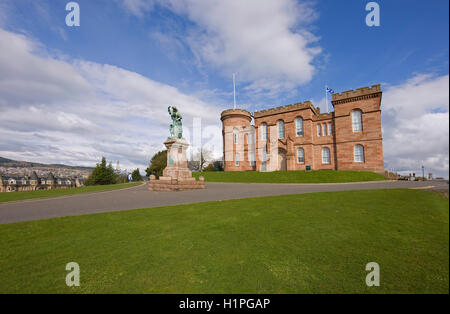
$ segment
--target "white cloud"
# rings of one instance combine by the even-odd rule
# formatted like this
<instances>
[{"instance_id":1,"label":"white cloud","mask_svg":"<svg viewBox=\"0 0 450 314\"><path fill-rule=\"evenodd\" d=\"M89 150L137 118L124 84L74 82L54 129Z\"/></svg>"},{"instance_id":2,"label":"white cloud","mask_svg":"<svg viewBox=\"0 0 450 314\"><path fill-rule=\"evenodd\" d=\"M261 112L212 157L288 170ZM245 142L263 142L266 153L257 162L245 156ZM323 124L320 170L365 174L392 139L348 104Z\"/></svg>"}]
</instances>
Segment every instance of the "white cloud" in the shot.
<instances>
[{"instance_id":1,"label":"white cloud","mask_svg":"<svg viewBox=\"0 0 450 314\"><path fill-rule=\"evenodd\" d=\"M427 172L432 172L436 175L448 177L449 165L449 76L436 76L429 74L417 75L400 85L388 87L383 94L382 111L383 134L384 140L384 155L387 168L393 168L398 171L421 173L420 169L423 164Z\"/></svg>"},{"instance_id":2,"label":"white cloud","mask_svg":"<svg viewBox=\"0 0 450 314\"><path fill-rule=\"evenodd\" d=\"M137 73L114 66L79 60L62 59L50 56L42 45L26 36L10 32L0 29L0 45L2 49L0 56L0 148L0 156L24 160L49 163L64 163L76 165L94 165L103 156L112 161L120 160L121 165L126 168L139 167L143 170L154 153L163 148L162 143L168 135L168 127L170 120L167 111L168 105L176 105L182 113L186 136L193 133L190 129L194 117L201 118L203 125L214 125L218 129L220 109L193 96L182 93L174 87L154 81ZM220 152L222 143L218 141L216 150Z\"/></svg>"},{"instance_id":3,"label":"white cloud","mask_svg":"<svg viewBox=\"0 0 450 314\"><path fill-rule=\"evenodd\" d=\"M122 5L133 14L140 17L144 14L143 13L149 10L153 7L153 1L149 0L120 0L122 1Z\"/></svg>"},{"instance_id":4,"label":"white cloud","mask_svg":"<svg viewBox=\"0 0 450 314\"><path fill-rule=\"evenodd\" d=\"M23 35L13 33L0 29L0 45L2 49L0 56L0 92L1 96L0 103L0 107L5 104L12 103L17 106L25 104L57 101L66 100L80 101L93 92L85 79L78 73L74 67L67 63L53 58L47 55L39 43L32 40Z\"/></svg>"},{"instance_id":5,"label":"white cloud","mask_svg":"<svg viewBox=\"0 0 450 314\"><path fill-rule=\"evenodd\" d=\"M193 52L201 62L220 70L223 75L230 77L232 72L238 72L240 80L247 83L246 91L257 93L263 92L273 95L296 87L310 81L315 73L314 59L321 51L320 47L314 45L318 39L308 30L308 26L318 15L308 2L302 2L291 0L229 0L225 1L219 0L200 1L190 0L174 0L169 2L165 1L159 2L181 16L185 16L196 25L188 29L185 40ZM142 16L151 6L135 6L124 0L123 4L133 13L138 16Z\"/></svg>"}]
</instances>

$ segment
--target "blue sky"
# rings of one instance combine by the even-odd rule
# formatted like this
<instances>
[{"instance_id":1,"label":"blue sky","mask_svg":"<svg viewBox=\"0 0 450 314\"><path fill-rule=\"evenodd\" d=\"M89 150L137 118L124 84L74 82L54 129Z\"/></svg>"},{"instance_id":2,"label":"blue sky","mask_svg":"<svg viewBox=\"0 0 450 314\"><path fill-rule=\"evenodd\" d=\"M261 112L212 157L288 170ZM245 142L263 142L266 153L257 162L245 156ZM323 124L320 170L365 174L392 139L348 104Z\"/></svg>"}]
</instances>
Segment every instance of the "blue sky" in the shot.
<instances>
[{"instance_id":1,"label":"blue sky","mask_svg":"<svg viewBox=\"0 0 450 314\"><path fill-rule=\"evenodd\" d=\"M201 117L203 126L211 126L202 137L220 139L220 135L214 135L214 126L220 124L217 114L232 103L232 73L237 71L237 99L240 106L251 111L308 100L325 110L324 87L327 83L337 92L380 83L383 89L383 130L386 167L401 171L417 171L424 162L435 173L448 176L448 114L449 28L448 1L379 1L381 27L368 27L365 23L367 1L359 0L333 1L305 1L285 0L237 1L79 0L81 27L66 27L66 0L37 1L25 0L0 0L0 29L4 31L1 50L10 50L3 58L5 65L0 71L6 78L14 76L14 81L0 83L0 90L5 89L8 93L0 99L0 105L9 115L2 121L9 129L0 132L6 140L0 143L0 156L40 161L89 164L104 153L109 160L119 160L127 167L144 166L164 138L166 101L180 101L179 107L186 112L187 120ZM65 126L49 128L34 122L29 128L18 127L19 122L13 119L31 112L45 117L49 111ZM25 92L27 77L40 76L32 70L41 67L55 69L37 80L46 87ZM23 60L30 60L30 66L21 77L11 69L11 63L29 64ZM136 148L135 156L125 152L128 143ZM411 127L411 123L436 130L431 132ZM25 44L7 45L13 39L21 40ZM68 137L73 138L73 146L62 140ZM22 92L13 90L11 86L22 87ZM94 131L99 136L86 136ZM158 96L160 91L166 91L166 95Z\"/></svg>"}]
</instances>

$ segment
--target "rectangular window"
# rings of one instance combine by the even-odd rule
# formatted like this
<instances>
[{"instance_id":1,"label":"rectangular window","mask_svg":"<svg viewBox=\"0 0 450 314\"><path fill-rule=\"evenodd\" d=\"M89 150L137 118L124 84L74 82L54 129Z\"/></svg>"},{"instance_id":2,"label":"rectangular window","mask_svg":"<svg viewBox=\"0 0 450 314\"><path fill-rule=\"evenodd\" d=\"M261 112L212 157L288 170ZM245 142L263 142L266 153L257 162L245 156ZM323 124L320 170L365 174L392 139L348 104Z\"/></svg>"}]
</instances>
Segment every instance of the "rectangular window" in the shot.
<instances>
[{"instance_id":1,"label":"rectangular window","mask_svg":"<svg viewBox=\"0 0 450 314\"><path fill-rule=\"evenodd\" d=\"M303 136L303 122L302 118L297 118L296 121L296 135L299 136Z\"/></svg>"},{"instance_id":2,"label":"rectangular window","mask_svg":"<svg viewBox=\"0 0 450 314\"><path fill-rule=\"evenodd\" d=\"M278 135L280 139L283 139L285 137L284 122L280 120L278 123Z\"/></svg>"},{"instance_id":3,"label":"rectangular window","mask_svg":"<svg viewBox=\"0 0 450 314\"><path fill-rule=\"evenodd\" d=\"M300 163L304 163L304 150L302 148L298 148L297 153L297 162Z\"/></svg>"},{"instance_id":4,"label":"rectangular window","mask_svg":"<svg viewBox=\"0 0 450 314\"><path fill-rule=\"evenodd\" d=\"M361 111L357 110L353 110L355 111L352 111L352 127L354 132L357 132L362 131L362 115Z\"/></svg>"},{"instance_id":5,"label":"rectangular window","mask_svg":"<svg viewBox=\"0 0 450 314\"><path fill-rule=\"evenodd\" d=\"M332 135L332 123L330 122L328 122L328 135Z\"/></svg>"},{"instance_id":6,"label":"rectangular window","mask_svg":"<svg viewBox=\"0 0 450 314\"><path fill-rule=\"evenodd\" d=\"M267 126L264 122L261 126L262 138L263 141L266 141L267 139Z\"/></svg>"},{"instance_id":7,"label":"rectangular window","mask_svg":"<svg viewBox=\"0 0 450 314\"><path fill-rule=\"evenodd\" d=\"M239 155L237 152L235 155L235 166L239 166Z\"/></svg>"},{"instance_id":8,"label":"rectangular window","mask_svg":"<svg viewBox=\"0 0 450 314\"><path fill-rule=\"evenodd\" d=\"M330 150L327 148L323 148L322 151L322 163L325 164L330 164Z\"/></svg>"},{"instance_id":9,"label":"rectangular window","mask_svg":"<svg viewBox=\"0 0 450 314\"><path fill-rule=\"evenodd\" d=\"M327 130L325 122L323 125L323 136L327 136Z\"/></svg>"},{"instance_id":10,"label":"rectangular window","mask_svg":"<svg viewBox=\"0 0 450 314\"><path fill-rule=\"evenodd\" d=\"M319 136L320 138L321 134L321 125L319 124L317 124L317 136Z\"/></svg>"}]
</instances>

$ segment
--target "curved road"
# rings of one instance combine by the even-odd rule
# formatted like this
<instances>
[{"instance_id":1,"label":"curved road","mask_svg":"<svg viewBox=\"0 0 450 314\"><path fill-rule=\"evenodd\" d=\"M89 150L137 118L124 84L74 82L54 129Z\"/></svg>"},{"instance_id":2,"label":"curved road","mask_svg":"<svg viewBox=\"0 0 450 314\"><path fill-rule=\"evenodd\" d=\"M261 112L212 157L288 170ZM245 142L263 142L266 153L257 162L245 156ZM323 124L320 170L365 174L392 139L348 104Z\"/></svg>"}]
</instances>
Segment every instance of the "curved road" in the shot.
<instances>
[{"instance_id":1,"label":"curved road","mask_svg":"<svg viewBox=\"0 0 450 314\"><path fill-rule=\"evenodd\" d=\"M67 216L72 216L104 212L172 205L211 201L226 200L253 197L332 191L403 188L430 188L448 191L448 181L375 181L375 182L319 184L275 184L253 183L206 183L206 189L174 192L160 192L148 191L148 184L126 189L43 199L36 199L4 203L0 203L0 224Z\"/></svg>"}]
</instances>

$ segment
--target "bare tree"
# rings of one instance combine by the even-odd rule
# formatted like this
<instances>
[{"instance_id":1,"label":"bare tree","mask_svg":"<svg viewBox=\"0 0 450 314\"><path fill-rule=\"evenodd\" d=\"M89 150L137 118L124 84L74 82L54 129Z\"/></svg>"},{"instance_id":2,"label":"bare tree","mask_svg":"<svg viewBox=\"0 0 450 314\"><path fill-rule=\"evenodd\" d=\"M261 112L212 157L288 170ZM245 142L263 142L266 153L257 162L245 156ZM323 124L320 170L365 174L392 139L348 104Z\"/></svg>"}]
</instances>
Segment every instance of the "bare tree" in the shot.
<instances>
[{"instance_id":1,"label":"bare tree","mask_svg":"<svg viewBox=\"0 0 450 314\"><path fill-rule=\"evenodd\" d=\"M188 166L191 170L196 171L203 171L206 166L212 161L212 152L202 147L198 152L194 153L191 160L188 160Z\"/></svg>"}]
</instances>

